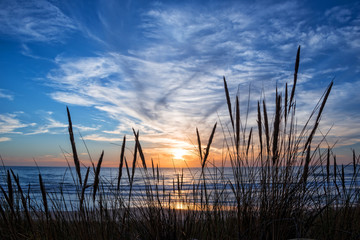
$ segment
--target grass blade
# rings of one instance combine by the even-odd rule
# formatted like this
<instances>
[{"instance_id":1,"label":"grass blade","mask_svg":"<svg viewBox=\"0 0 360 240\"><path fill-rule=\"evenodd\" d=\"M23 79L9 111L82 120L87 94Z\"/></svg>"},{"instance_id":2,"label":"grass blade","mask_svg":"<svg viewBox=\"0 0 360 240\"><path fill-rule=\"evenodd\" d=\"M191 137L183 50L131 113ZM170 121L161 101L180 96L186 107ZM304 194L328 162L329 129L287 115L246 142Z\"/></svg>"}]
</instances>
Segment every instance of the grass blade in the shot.
<instances>
[{"instance_id":1,"label":"grass blade","mask_svg":"<svg viewBox=\"0 0 360 240\"><path fill-rule=\"evenodd\" d=\"M40 188L42 196L43 204L46 216L47 221L48 220L50 215L49 214L48 204L47 199L47 195L46 191L42 178L41 174L39 174L39 180Z\"/></svg>"},{"instance_id":2,"label":"grass blade","mask_svg":"<svg viewBox=\"0 0 360 240\"><path fill-rule=\"evenodd\" d=\"M198 145L200 157L201 163L203 162L202 150L200 137L199 133L198 128L196 128L197 136Z\"/></svg>"},{"instance_id":3,"label":"grass blade","mask_svg":"<svg viewBox=\"0 0 360 240\"><path fill-rule=\"evenodd\" d=\"M123 142L122 144L120 158L119 171L118 175L117 190L121 189L120 188L120 182L122 177L122 173L124 158L125 148L126 140L126 136L123 137Z\"/></svg>"},{"instance_id":4,"label":"grass blade","mask_svg":"<svg viewBox=\"0 0 360 240\"><path fill-rule=\"evenodd\" d=\"M260 155L262 159L263 148L262 135L262 124L261 115L260 104L258 100L257 113L258 120L257 118L258 130L259 137L260 151Z\"/></svg>"},{"instance_id":5,"label":"grass blade","mask_svg":"<svg viewBox=\"0 0 360 240\"><path fill-rule=\"evenodd\" d=\"M90 170L90 167L88 167L85 175L84 183L82 187L81 195L80 200L80 211L83 211L83 205L85 197L85 191L88 186L87 185L88 178Z\"/></svg>"},{"instance_id":6,"label":"grass blade","mask_svg":"<svg viewBox=\"0 0 360 240\"><path fill-rule=\"evenodd\" d=\"M311 142L320 122L320 119L324 108L333 85L333 80L328 87L326 91L321 105L316 119L315 124L306 142L304 147L304 151Z\"/></svg>"},{"instance_id":7,"label":"grass blade","mask_svg":"<svg viewBox=\"0 0 360 240\"><path fill-rule=\"evenodd\" d=\"M252 129L253 131L252 127L249 134L247 146L246 155L248 155L248 153L251 141L252 133Z\"/></svg>"},{"instance_id":8,"label":"grass blade","mask_svg":"<svg viewBox=\"0 0 360 240\"><path fill-rule=\"evenodd\" d=\"M224 85L225 92L227 103L228 108L231 121L233 129L234 129L234 122L232 112L231 102L229 93L226 80L225 77L223 77Z\"/></svg>"},{"instance_id":9,"label":"grass blade","mask_svg":"<svg viewBox=\"0 0 360 240\"><path fill-rule=\"evenodd\" d=\"M265 133L266 141L267 151L269 155L270 149L270 139L269 128L268 117L267 113L266 104L264 100L263 101L263 109L264 117Z\"/></svg>"},{"instance_id":10,"label":"grass blade","mask_svg":"<svg viewBox=\"0 0 360 240\"><path fill-rule=\"evenodd\" d=\"M217 123L215 123L214 127L213 127L211 135L210 135L206 150L204 157L203 163L202 164L202 170L204 167L209 154L210 148L214 135L216 129Z\"/></svg>"},{"instance_id":11,"label":"grass blade","mask_svg":"<svg viewBox=\"0 0 360 240\"><path fill-rule=\"evenodd\" d=\"M102 152L97 165L95 174L94 179L94 183L93 187L94 185L93 194L93 201L95 201L96 193L98 189L99 182L100 176L101 165L103 160L104 152L103 150Z\"/></svg>"},{"instance_id":12,"label":"grass blade","mask_svg":"<svg viewBox=\"0 0 360 240\"><path fill-rule=\"evenodd\" d=\"M289 110L287 111L290 111L295 94L295 92L297 81L297 76L299 67L300 57L300 47L299 45L297 52L296 60L295 62L294 79L293 85L291 93L289 105Z\"/></svg>"},{"instance_id":13,"label":"grass blade","mask_svg":"<svg viewBox=\"0 0 360 240\"><path fill-rule=\"evenodd\" d=\"M9 204L12 209L14 205L14 198L13 189L12 182L9 170L7 170L7 180L8 192Z\"/></svg>"},{"instance_id":14,"label":"grass blade","mask_svg":"<svg viewBox=\"0 0 360 240\"><path fill-rule=\"evenodd\" d=\"M12 175L16 183L21 200L23 208L24 208L25 215L31 230L34 235L32 224L32 221L30 216L27 204L26 199L23 193L20 183L19 177L15 175L15 173L11 170Z\"/></svg>"},{"instance_id":15,"label":"grass blade","mask_svg":"<svg viewBox=\"0 0 360 240\"><path fill-rule=\"evenodd\" d=\"M235 120L236 124L236 147L237 155L239 150L240 136L240 110L238 96L236 96L236 122Z\"/></svg>"},{"instance_id":16,"label":"grass blade","mask_svg":"<svg viewBox=\"0 0 360 240\"><path fill-rule=\"evenodd\" d=\"M273 145L272 152L273 156L272 161L274 166L277 162L278 158L278 142L280 126L280 122L281 106L281 95L277 95L276 98L276 108L274 125L273 136Z\"/></svg>"},{"instance_id":17,"label":"grass blade","mask_svg":"<svg viewBox=\"0 0 360 240\"><path fill-rule=\"evenodd\" d=\"M69 123L68 129L70 140L70 141L72 148L74 162L77 174L79 179L80 185L82 185L82 181L80 167L80 162L78 156L76 147L73 132L72 123L70 113L68 107L67 108L68 121Z\"/></svg>"},{"instance_id":18,"label":"grass blade","mask_svg":"<svg viewBox=\"0 0 360 240\"><path fill-rule=\"evenodd\" d=\"M145 159L142 149L139 139L139 130L136 135L134 128L133 131L135 137L136 145L138 149L140 158L142 160L142 164L145 170L147 170L146 162Z\"/></svg>"}]
</instances>

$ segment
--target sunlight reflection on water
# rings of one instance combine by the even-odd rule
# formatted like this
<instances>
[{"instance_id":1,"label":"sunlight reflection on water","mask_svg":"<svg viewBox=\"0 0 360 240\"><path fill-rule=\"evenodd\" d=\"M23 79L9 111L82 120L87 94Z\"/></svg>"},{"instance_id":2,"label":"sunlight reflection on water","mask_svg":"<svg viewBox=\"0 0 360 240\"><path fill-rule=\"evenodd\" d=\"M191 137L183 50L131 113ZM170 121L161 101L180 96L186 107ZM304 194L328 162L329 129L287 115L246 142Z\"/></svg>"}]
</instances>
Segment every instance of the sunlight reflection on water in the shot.
<instances>
[{"instance_id":1,"label":"sunlight reflection on water","mask_svg":"<svg viewBox=\"0 0 360 240\"><path fill-rule=\"evenodd\" d=\"M203 198L200 193L203 186L203 181L200 177L201 169L197 168L182 170L165 168L160 170L160 177L154 176L151 170L146 174L143 169L136 169L133 186L131 192L132 204L135 205L149 199L149 195L157 198L151 201L161 201L162 206L169 207L169 199L171 200L170 207L177 209L190 209L194 210L199 209L199 203L203 203L207 202L208 207L218 203L214 201L219 201L223 208L230 208L234 205L235 199L229 183L233 182L233 172L232 168L223 168L220 172L215 169L207 169L205 177L208 199ZM20 180L21 186L24 192L29 192L32 201L40 203L42 199L39 182L39 171L40 171L48 194L52 199L60 201L64 204L71 204L77 206L79 199L79 186L74 179L76 179L76 170L65 167L40 167L39 169L35 167L12 167L14 173L18 175ZM127 199L130 193L130 188L126 170L123 170L123 178L121 179L120 192L116 190L118 172L118 168L101 168L101 182L99 191L103 196L103 201L110 203L121 198ZM360 184L353 186L349 185L353 175L353 167L349 166L345 168L345 184L349 187L357 188ZM93 189L91 185L94 181L94 174L91 173L88 180L89 186L85 191L86 199L90 202ZM308 185L314 185L319 184L313 179L318 178L324 179L323 172L319 171L309 177ZM259 176L255 176L253 183L246 183L243 187L251 187L255 189L254 194L260 185ZM6 171L2 169L0 185L7 191ZM82 175L85 176L85 169L82 169ZM65 197L61 196L61 192L64 192ZM334 183L329 183L333 187Z\"/></svg>"}]
</instances>

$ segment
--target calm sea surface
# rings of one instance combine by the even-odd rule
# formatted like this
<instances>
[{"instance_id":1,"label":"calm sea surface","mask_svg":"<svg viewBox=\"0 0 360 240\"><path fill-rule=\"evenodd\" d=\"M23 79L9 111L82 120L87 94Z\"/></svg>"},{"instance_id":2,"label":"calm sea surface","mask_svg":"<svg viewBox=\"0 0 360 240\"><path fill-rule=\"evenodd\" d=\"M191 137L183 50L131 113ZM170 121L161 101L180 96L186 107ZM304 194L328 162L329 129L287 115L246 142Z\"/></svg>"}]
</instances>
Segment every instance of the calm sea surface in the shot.
<instances>
[{"instance_id":1,"label":"calm sea surface","mask_svg":"<svg viewBox=\"0 0 360 240\"><path fill-rule=\"evenodd\" d=\"M31 199L35 201L41 202L41 193L39 181L39 173L41 173L42 177L47 193L53 200L61 196L60 191L62 191L66 202L74 202L78 201L78 193L77 189L79 185L76 181L76 172L74 168L62 167L7 167L0 169L0 185L7 191L6 171L11 168L19 178L23 192L29 193ZM148 169L147 176L143 169L136 169L133 182L132 198L137 199L145 199L147 186L155 190L155 184L158 184L160 194L168 196L181 193L185 195L194 190L194 186L196 186L203 182L200 178L201 169L195 168L190 169L159 169L160 176L158 181L156 170ZM208 168L205 175L207 188L210 193L217 189L223 189L224 199L229 202L234 201L229 183L234 182L234 176L232 168L223 168L223 170ZM114 168L101 168L101 185L101 192L105 195L111 197L116 191L118 175L118 169ZM344 174L345 186L350 189L356 189L360 185L359 181L354 184L353 177L353 166L348 166L344 168ZM320 179L323 183L326 178L326 172L325 168L319 168L308 177L309 185L318 185ZM124 198L128 196L130 192L128 173L123 169L120 189L120 193ZM89 186L85 193L90 199L93 189L91 185L94 181L94 174L91 168L88 181ZM259 176L255 176L254 181L248 184L243 185L255 188L259 185ZM341 170L340 168L337 178L341 186ZM83 167L82 172L83 179L86 171ZM329 185L334 186L334 182L332 179ZM247 177L245 171L243 177L246 181ZM129 169L130 175L133 170ZM332 172L330 177L334 178ZM318 182L313 180L318 178ZM174 191L174 189L180 190L182 191ZM186 201L192 201L190 198ZM182 183L181 186L177 183Z\"/></svg>"}]
</instances>

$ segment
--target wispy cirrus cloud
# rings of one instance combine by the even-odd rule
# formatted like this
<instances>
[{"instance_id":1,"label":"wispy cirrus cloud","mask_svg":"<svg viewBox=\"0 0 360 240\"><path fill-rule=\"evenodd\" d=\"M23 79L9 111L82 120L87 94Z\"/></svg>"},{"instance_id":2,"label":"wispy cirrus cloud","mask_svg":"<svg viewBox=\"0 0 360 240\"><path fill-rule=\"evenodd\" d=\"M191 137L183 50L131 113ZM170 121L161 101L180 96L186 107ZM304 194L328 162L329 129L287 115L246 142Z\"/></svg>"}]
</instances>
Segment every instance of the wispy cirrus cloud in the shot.
<instances>
[{"instance_id":1,"label":"wispy cirrus cloud","mask_svg":"<svg viewBox=\"0 0 360 240\"><path fill-rule=\"evenodd\" d=\"M10 94L4 89L0 89L0 98L4 98L10 100L11 102L14 98L14 96Z\"/></svg>"},{"instance_id":2,"label":"wispy cirrus cloud","mask_svg":"<svg viewBox=\"0 0 360 240\"><path fill-rule=\"evenodd\" d=\"M25 135L33 135L37 134L50 133L54 134L58 132L55 131L55 129L60 129L64 131L66 129L67 125L53 119L54 118L49 117L45 120L47 120L47 123L40 126L39 127L39 128L34 130L34 131L28 133Z\"/></svg>"},{"instance_id":3,"label":"wispy cirrus cloud","mask_svg":"<svg viewBox=\"0 0 360 240\"><path fill-rule=\"evenodd\" d=\"M143 12L140 27L146 44L132 48L125 52L107 51L99 52L91 57L69 57L61 56L56 59L57 68L48 74L48 78L55 90L50 95L55 101L94 108L103 112L119 123L103 131L103 135L90 135L89 139L102 141L120 139L110 136L130 131L132 127L139 128L145 135L164 134L163 140L173 138L186 139L194 132L194 128L199 125L205 130L209 130L218 116L227 115L222 84L222 76L226 75L232 96L239 90L241 102L247 102L247 92L251 83L250 92L254 98L250 104L254 106L257 100L264 96L268 99L272 99L276 84L280 86L287 81L291 85L296 48L299 44L303 47L298 85L299 92L306 89L306 94L298 95L299 116L308 114L305 110L314 108L314 98L318 99L335 72L345 78L338 82L338 99L347 100L344 94L348 89L347 81L353 76L346 75L347 70L353 67L347 63L343 65L337 64L331 53L338 51L338 46L343 46L345 50L335 56L353 56L354 52L359 53L358 40L359 32L357 7L340 6L336 9L315 13L297 0L279 3L239 3L210 5L199 9L192 6L172 6L160 3L154 4L152 8ZM325 122L326 127L330 127L337 118L331 116L329 121ZM339 109L341 114L346 114L350 105L348 101L343 109ZM250 121L249 125L256 126L255 121ZM334 109L334 105L329 104L330 109ZM149 143L155 139L148 138ZM323 81L313 81L319 78Z\"/></svg>"},{"instance_id":4,"label":"wispy cirrus cloud","mask_svg":"<svg viewBox=\"0 0 360 240\"><path fill-rule=\"evenodd\" d=\"M107 137L96 134L89 134L91 135L87 135L82 138L85 140L97 141L104 142L118 142L124 140L121 138L111 137Z\"/></svg>"},{"instance_id":5,"label":"wispy cirrus cloud","mask_svg":"<svg viewBox=\"0 0 360 240\"><path fill-rule=\"evenodd\" d=\"M23 132L19 132L18 129L21 129L30 126L34 126L34 123L30 124L27 124L22 122L18 119L18 115L13 113L13 114L7 113L9 114L0 114L0 134L11 133L21 134Z\"/></svg>"},{"instance_id":6,"label":"wispy cirrus cloud","mask_svg":"<svg viewBox=\"0 0 360 240\"><path fill-rule=\"evenodd\" d=\"M101 62L106 57L110 63L115 63L118 67L115 71L111 70L108 74L104 74L103 70L96 65L92 68L87 67L86 70L79 68L72 68L73 72L69 71L63 71L58 76L53 73L48 77L58 84L64 81L64 85L57 85L68 92L62 99L57 95L52 95L53 99L63 102L69 103L69 99L82 99L78 102L74 101L70 102L79 105L93 106L97 109L108 113L112 118L120 120L122 124L117 128L122 130L126 128L129 130L136 126L148 133L167 130L172 124L172 129L178 125L182 126L189 123L184 118L200 118L209 115L208 111L215 110L218 106L215 99L210 93L218 89L216 78L212 77L213 83L208 82L204 88L201 84L201 81L206 81L204 76L196 76L197 74L193 67L187 64L179 62L179 64L171 63L160 63L152 61L148 61L132 56L127 56L119 54L110 54L106 56L95 57L91 60L95 63ZM203 109L199 101L206 97L208 107ZM81 76L73 81L67 81L77 76ZM87 59L89 67L91 66L90 59ZM174 120L169 123L169 118ZM190 81L196 78L196 81Z\"/></svg>"},{"instance_id":7,"label":"wispy cirrus cloud","mask_svg":"<svg viewBox=\"0 0 360 240\"><path fill-rule=\"evenodd\" d=\"M80 132L84 132L95 131L99 130L101 126L97 126L93 127L85 126L77 124L75 124L74 127L75 128L79 130Z\"/></svg>"},{"instance_id":8,"label":"wispy cirrus cloud","mask_svg":"<svg viewBox=\"0 0 360 240\"><path fill-rule=\"evenodd\" d=\"M11 138L7 137L0 137L0 142L12 141L11 140Z\"/></svg>"},{"instance_id":9,"label":"wispy cirrus cloud","mask_svg":"<svg viewBox=\"0 0 360 240\"><path fill-rule=\"evenodd\" d=\"M82 96L78 96L67 92L55 92L50 94L51 98L57 101L69 104L74 104L82 106L92 106L96 103L95 102L88 98Z\"/></svg>"},{"instance_id":10,"label":"wispy cirrus cloud","mask_svg":"<svg viewBox=\"0 0 360 240\"><path fill-rule=\"evenodd\" d=\"M44 123L43 123L35 129L31 129L30 132L25 133L25 135L32 135L48 133L49 134L62 134L67 132L68 127L68 123L64 123L56 120L50 115L54 114L51 112L47 112L48 116L44 118ZM77 124L73 124L73 128L80 131L81 132L89 132L98 130L101 126L90 127Z\"/></svg>"},{"instance_id":11,"label":"wispy cirrus cloud","mask_svg":"<svg viewBox=\"0 0 360 240\"><path fill-rule=\"evenodd\" d=\"M29 1L6 0L0 2L0 33L4 34L27 41L54 42L61 42L66 34L75 30L76 26L71 19L67 16L56 6L50 2L45 0Z\"/></svg>"}]
</instances>

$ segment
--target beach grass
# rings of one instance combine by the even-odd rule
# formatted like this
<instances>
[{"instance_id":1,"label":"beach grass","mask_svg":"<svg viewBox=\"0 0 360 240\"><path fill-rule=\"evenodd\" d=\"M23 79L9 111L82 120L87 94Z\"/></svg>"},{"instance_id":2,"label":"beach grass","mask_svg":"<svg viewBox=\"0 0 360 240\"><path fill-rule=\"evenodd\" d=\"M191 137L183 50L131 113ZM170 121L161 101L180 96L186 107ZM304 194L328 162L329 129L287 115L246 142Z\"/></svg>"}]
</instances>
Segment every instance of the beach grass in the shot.
<instances>
[{"instance_id":1,"label":"beach grass","mask_svg":"<svg viewBox=\"0 0 360 240\"><path fill-rule=\"evenodd\" d=\"M303 126L296 126L296 104L295 97L300 58L300 46L296 56L292 88L289 95L287 83L283 94L276 89L274 115L268 116L268 107L265 100L259 100L257 104L257 129L247 128L247 114L241 115L238 95L233 105L225 77L223 81L229 118L229 123L215 123L208 136L201 135L196 127L198 150L201 167L200 175L192 174L192 187L184 189L184 171L193 171L189 169L180 170L173 180L172 191L166 191L162 170L151 161L152 165L148 166L139 138L140 132L133 130L135 141L131 162L125 157L126 139L124 135L119 161L118 177L111 185L111 194L105 189L104 178L100 177L104 151L97 162L83 171L77 152L70 113L68 108L68 129L75 169L73 179L76 190L77 201L69 202L65 192L60 189L58 194L48 193L41 172L38 177L41 195L41 201L32 200L31 189L23 189L20 183L22 178L6 167L0 188L0 239L186 239L298 239L302 238L321 239L360 239L360 216L359 157L353 150L353 161L351 166L339 166L331 147L324 148L322 144L326 143L326 135L315 141L323 112L334 82L328 86ZM209 163L212 142L218 128L222 129L223 142L226 150L222 162L227 160L231 165L232 174L230 178L224 175L224 165L216 166ZM136 192L134 177L139 170L147 190L139 196ZM345 169L351 167L353 171L352 180L345 180ZM121 182L129 186L129 194L124 195Z\"/></svg>"}]
</instances>

